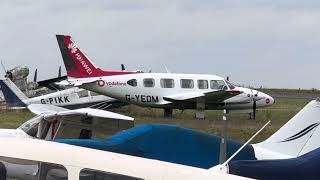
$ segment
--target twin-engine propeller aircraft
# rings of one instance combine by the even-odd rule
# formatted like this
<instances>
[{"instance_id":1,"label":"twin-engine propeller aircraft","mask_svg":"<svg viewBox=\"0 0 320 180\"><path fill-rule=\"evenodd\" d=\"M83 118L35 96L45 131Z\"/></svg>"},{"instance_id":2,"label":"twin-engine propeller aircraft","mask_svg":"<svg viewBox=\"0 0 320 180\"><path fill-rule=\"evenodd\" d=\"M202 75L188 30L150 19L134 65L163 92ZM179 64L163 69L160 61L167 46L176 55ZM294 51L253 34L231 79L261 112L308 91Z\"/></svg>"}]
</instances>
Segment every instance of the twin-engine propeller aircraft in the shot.
<instances>
[{"instance_id":1,"label":"twin-engine propeller aircraft","mask_svg":"<svg viewBox=\"0 0 320 180\"><path fill-rule=\"evenodd\" d=\"M7 104L7 106L12 107L26 107L31 104L47 104L54 105L71 109L76 109L84 107L90 107L98 109L104 109L122 106L126 104L125 103L115 99L102 95L82 89L75 87L68 89L51 93L37 97L29 98L9 79L7 78L4 80L0 80L0 86Z\"/></svg>"},{"instance_id":2,"label":"twin-engine propeller aircraft","mask_svg":"<svg viewBox=\"0 0 320 180\"><path fill-rule=\"evenodd\" d=\"M96 67L82 51L77 46L70 36L60 35L56 35L57 39L65 65L68 77L68 81L73 85L118 99L125 102L148 107L164 108L166 115L171 116L173 109L197 109L196 117L200 118L204 118L204 109L211 109L246 110L253 110L254 116L257 108L269 106L275 102L272 97L264 93L251 89L234 86L223 78L215 75L191 74L157 73L128 72L122 71L106 71Z\"/></svg>"}]
</instances>

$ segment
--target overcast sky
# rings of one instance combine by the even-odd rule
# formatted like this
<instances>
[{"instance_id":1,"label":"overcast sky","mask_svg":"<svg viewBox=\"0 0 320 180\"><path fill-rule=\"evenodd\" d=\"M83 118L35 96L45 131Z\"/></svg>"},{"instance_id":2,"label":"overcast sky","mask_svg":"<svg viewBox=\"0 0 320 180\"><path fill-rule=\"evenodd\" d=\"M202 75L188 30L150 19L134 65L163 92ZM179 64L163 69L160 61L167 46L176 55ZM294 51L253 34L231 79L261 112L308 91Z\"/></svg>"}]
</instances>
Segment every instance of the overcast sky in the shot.
<instances>
[{"instance_id":1,"label":"overcast sky","mask_svg":"<svg viewBox=\"0 0 320 180\"><path fill-rule=\"evenodd\" d=\"M184 73L202 73L219 75L224 77L229 76L233 82L247 85L284 88L320 88L320 1L283 0L279 1L271 0L266 1L258 0L220 0L124 0L54 0L50 1L42 0L0 0L0 57L8 69L18 65L30 66L32 77L35 67L39 72L39 79L51 78L57 76L59 65L64 65L61 56L54 34L70 34L80 47L93 60L95 64L105 69L120 69L120 64L124 63L128 69L133 70L141 69L147 71L151 68L153 72L165 72L165 64L171 72Z\"/></svg>"}]
</instances>

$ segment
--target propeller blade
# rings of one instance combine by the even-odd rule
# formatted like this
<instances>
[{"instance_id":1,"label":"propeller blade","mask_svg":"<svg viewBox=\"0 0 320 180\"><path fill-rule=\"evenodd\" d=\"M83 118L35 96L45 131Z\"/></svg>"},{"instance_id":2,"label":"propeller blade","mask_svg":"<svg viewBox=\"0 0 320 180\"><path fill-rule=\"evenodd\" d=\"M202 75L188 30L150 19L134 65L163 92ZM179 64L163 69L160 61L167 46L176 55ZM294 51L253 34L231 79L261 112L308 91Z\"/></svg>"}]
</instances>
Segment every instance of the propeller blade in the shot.
<instances>
[{"instance_id":1,"label":"propeller blade","mask_svg":"<svg viewBox=\"0 0 320 180\"><path fill-rule=\"evenodd\" d=\"M61 77L61 66L59 66L58 75L58 77Z\"/></svg>"},{"instance_id":2,"label":"propeller blade","mask_svg":"<svg viewBox=\"0 0 320 180\"><path fill-rule=\"evenodd\" d=\"M254 99L253 104L253 120L255 120L256 116L256 101Z\"/></svg>"},{"instance_id":3,"label":"propeller blade","mask_svg":"<svg viewBox=\"0 0 320 180\"><path fill-rule=\"evenodd\" d=\"M34 80L32 81L37 82L37 70L36 68L34 75Z\"/></svg>"}]
</instances>

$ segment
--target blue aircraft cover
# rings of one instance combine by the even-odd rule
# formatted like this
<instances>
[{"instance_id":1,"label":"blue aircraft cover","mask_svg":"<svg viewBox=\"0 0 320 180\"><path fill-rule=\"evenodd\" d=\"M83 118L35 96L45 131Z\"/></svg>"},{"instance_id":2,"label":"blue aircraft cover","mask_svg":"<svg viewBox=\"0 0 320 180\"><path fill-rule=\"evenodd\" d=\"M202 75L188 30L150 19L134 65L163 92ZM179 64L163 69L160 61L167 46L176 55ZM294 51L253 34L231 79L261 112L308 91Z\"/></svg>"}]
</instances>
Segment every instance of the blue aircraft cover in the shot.
<instances>
[{"instance_id":1,"label":"blue aircraft cover","mask_svg":"<svg viewBox=\"0 0 320 180\"><path fill-rule=\"evenodd\" d=\"M219 160L220 144L221 138L217 136L211 135L193 130L180 127L173 125L148 124L144 125L141 125L118 133L104 140L65 139L58 139L54 141L96 149L141 157L169 162L196 167L208 169L209 168L219 164ZM256 160L253 148L251 145L247 145L233 160ZM227 156L230 157L234 152L240 148L242 144L232 140L228 140L227 145Z\"/></svg>"},{"instance_id":2,"label":"blue aircraft cover","mask_svg":"<svg viewBox=\"0 0 320 180\"><path fill-rule=\"evenodd\" d=\"M229 163L229 173L232 174L248 177L256 179L281 180L287 179L294 180L300 180L305 179L312 180L316 180L320 179L320 169L319 171L320 163L320 148L317 149L299 157L290 159L278 160L264 160L238 161L234 161Z\"/></svg>"}]
</instances>

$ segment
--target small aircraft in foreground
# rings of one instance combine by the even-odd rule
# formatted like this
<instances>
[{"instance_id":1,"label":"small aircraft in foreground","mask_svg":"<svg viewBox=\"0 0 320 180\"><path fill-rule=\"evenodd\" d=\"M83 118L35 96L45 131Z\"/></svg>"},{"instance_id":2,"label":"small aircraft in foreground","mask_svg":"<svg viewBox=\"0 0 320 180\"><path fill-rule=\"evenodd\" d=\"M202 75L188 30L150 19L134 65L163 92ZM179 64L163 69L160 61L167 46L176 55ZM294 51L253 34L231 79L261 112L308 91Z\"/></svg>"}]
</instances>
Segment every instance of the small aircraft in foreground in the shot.
<instances>
[{"instance_id":1,"label":"small aircraft in foreground","mask_svg":"<svg viewBox=\"0 0 320 180\"><path fill-rule=\"evenodd\" d=\"M0 84L7 106L14 108L21 107L26 107L31 104L47 104L54 105L71 109L76 109L84 107L89 107L98 109L117 108L126 104L122 102L113 98L112 98L82 89L75 87L69 89L63 90L32 98L28 98L10 79L7 78L3 80L0 80Z\"/></svg>"},{"instance_id":2,"label":"small aircraft in foreground","mask_svg":"<svg viewBox=\"0 0 320 180\"><path fill-rule=\"evenodd\" d=\"M21 180L36 180L40 179L59 180L63 179L74 180L90 180L107 179L130 180L161 180L165 179L170 180L196 180L194 179L209 180L215 179L224 180L244 180L248 178L227 174L222 174L203 169L186 166L160 161L109 152L102 151L54 142L37 140L37 139L2 138L0 142L0 173L0 178L11 178Z\"/></svg>"},{"instance_id":3,"label":"small aircraft in foreground","mask_svg":"<svg viewBox=\"0 0 320 180\"><path fill-rule=\"evenodd\" d=\"M149 124L132 128L118 133L103 140L57 139L54 141L75 145L102 150L164 161L190 166L207 169L211 167L219 165L220 161L220 147L221 137L211 135L201 132L172 125L154 124ZM257 144L246 145L232 160L254 160L281 159L296 158L312 151L320 147L320 131L319 127L320 121L320 100L313 100L308 104L276 132L266 140ZM244 145L242 143L228 139L226 154L228 159L239 149Z\"/></svg>"},{"instance_id":4,"label":"small aircraft in foreground","mask_svg":"<svg viewBox=\"0 0 320 180\"><path fill-rule=\"evenodd\" d=\"M121 101L147 107L163 108L166 116L172 116L172 109L197 109L196 117L201 119L204 118L204 109L251 110L253 113L253 118L255 118L255 113L257 108L271 106L275 101L271 96L256 90L245 88L235 86L221 77L214 75L192 74L158 73L129 72L123 71L109 71L103 70L95 66L70 37L66 35L56 35L65 66L67 71L68 81L71 85L78 86L85 89L121 100Z\"/></svg>"}]
</instances>

